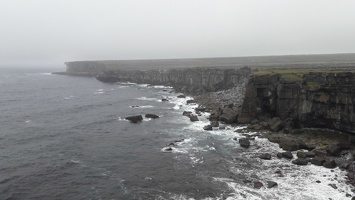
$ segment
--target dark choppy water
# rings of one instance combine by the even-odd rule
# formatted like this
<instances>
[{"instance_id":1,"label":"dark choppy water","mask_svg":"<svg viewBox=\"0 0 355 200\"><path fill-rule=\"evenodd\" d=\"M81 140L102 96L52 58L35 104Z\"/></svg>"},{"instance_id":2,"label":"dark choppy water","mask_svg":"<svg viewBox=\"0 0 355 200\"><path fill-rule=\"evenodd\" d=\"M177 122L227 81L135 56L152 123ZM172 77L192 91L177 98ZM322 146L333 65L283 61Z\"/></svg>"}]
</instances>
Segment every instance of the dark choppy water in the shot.
<instances>
[{"instance_id":1,"label":"dark choppy water","mask_svg":"<svg viewBox=\"0 0 355 200\"><path fill-rule=\"evenodd\" d=\"M238 133L230 126L227 130L201 131L203 126L207 124L206 114L200 117L200 122L192 123L180 114L185 110L190 110L194 107L185 105L186 99L177 99L175 93L168 93L172 89L156 86L125 84L105 84L97 81L93 78L88 78L52 75L47 70L1 70L0 78L0 199L325 199L329 198L342 199L350 189L343 181L344 172L331 173L329 170L309 165L301 168L280 160L262 161L256 157L261 153L281 151L277 146L257 137L250 149L244 150L234 141L232 137L243 137ZM156 120L145 120L140 124L132 124L124 120L127 115L153 113L162 117ZM271 189L263 188L259 190L253 188L253 181L262 181L265 185L268 180L279 182L279 187ZM169 153L163 151L166 144L185 138ZM281 178L273 172L281 169L285 176ZM335 190L327 185L335 182L339 189ZM170 97L170 103L159 101L163 97ZM321 180L322 184L315 184L315 180ZM139 105L139 108L131 108L132 105ZM338 180L333 180L336 173Z\"/></svg>"}]
</instances>

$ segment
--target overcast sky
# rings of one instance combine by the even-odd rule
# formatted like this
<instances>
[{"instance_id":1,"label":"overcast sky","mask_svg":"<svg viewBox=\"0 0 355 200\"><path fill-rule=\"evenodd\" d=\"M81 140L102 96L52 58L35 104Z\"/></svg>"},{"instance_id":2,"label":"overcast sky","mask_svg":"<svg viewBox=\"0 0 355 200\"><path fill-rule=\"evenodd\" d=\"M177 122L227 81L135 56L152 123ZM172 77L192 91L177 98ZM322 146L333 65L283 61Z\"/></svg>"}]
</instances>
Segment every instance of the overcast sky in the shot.
<instances>
[{"instance_id":1,"label":"overcast sky","mask_svg":"<svg viewBox=\"0 0 355 200\"><path fill-rule=\"evenodd\" d=\"M0 66L8 65L63 65L64 61L83 60L134 59L178 58L207 57L224 57L274 55L338 53L355 53L355 0L349 0L233 0L0 0Z\"/></svg>"}]
</instances>

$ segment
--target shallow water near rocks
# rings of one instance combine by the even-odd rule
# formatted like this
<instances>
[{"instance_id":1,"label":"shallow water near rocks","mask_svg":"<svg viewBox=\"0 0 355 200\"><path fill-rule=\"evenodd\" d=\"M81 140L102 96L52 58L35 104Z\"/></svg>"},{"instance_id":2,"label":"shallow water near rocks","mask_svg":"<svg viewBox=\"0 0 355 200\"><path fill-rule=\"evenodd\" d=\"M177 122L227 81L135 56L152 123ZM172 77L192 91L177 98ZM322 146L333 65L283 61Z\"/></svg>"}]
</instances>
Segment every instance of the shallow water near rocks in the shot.
<instances>
[{"instance_id":1,"label":"shallow water near rocks","mask_svg":"<svg viewBox=\"0 0 355 200\"><path fill-rule=\"evenodd\" d=\"M0 87L1 91L0 108L0 199L330 199L351 199L345 195L352 194L350 186L345 184L345 172L335 168L334 173L327 169L311 165L303 166L294 166L290 161L276 159L275 153L281 151L276 144L271 143L263 138L256 138L249 149L241 148L233 138L243 137L240 133L234 132L238 127L227 126L225 130L203 131L203 127L208 123L207 114L203 112L199 122L190 122L189 118L182 116L183 111L191 111L198 105L186 105L187 98L177 98L178 94L170 93L171 88L163 86L138 85L131 83L105 84L91 78L52 75L46 70L19 70L0 73ZM144 119L140 124L131 124L124 117L148 113L159 115L159 119ZM261 160L257 157L266 152L273 154L272 160ZM274 181L278 183L277 187L267 189L267 181ZM259 180L264 186L260 189L255 189L252 184ZM171 151L165 151L166 146L175 141ZM162 102L161 98L167 98L169 102ZM329 184L335 184L337 189L332 188Z\"/></svg>"}]
</instances>

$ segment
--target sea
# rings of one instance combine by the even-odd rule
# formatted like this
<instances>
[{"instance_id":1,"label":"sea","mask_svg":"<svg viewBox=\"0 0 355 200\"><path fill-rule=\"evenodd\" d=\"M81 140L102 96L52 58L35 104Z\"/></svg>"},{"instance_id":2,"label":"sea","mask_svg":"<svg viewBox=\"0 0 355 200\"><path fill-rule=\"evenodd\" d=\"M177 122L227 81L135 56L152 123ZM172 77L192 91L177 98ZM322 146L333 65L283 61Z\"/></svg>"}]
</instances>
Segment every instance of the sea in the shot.
<instances>
[{"instance_id":1,"label":"sea","mask_svg":"<svg viewBox=\"0 0 355 200\"><path fill-rule=\"evenodd\" d=\"M251 141L251 146L247 149L241 147L236 140L246 136L236 131L245 127L225 125L225 129L216 128L211 131L204 131L202 127L208 124L208 113L201 113L197 122L191 122L188 117L182 115L182 111L193 111L198 105L187 105L185 101L193 97L177 98L178 94L169 86L128 83L102 83L91 77L76 77L50 74L54 70L50 68L37 69L33 68L0 68L0 199L9 200L22 199L105 200L118 199L136 200L155 199L161 200L228 199L269 200L273 199L308 200L321 199L328 200L351 199L352 187L346 184L346 172L337 168L332 170L312 165L302 166L293 165L289 160L276 158L276 153L283 151L277 145L260 136ZM159 119L145 119L140 123L134 124L124 119L129 115L157 114ZM272 153L272 160L262 160L257 157L263 153ZM276 187L268 188L268 180L278 183ZM255 181L264 184L260 189L254 188ZM259 133L251 132L246 134L254 135ZM166 97L168 102L160 101Z\"/></svg>"}]
</instances>

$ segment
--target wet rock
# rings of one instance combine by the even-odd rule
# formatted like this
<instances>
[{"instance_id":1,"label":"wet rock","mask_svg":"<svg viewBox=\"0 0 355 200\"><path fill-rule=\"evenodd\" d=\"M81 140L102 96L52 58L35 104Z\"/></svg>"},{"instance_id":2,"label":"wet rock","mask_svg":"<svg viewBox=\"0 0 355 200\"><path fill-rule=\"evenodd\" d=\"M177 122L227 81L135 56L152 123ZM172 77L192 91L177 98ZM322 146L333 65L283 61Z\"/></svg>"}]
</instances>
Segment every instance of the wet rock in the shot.
<instances>
[{"instance_id":1,"label":"wet rock","mask_svg":"<svg viewBox=\"0 0 355 200\"><path fill-rule=\"evenodd\" d=\"M302 149L306 146L301 142L296 140L288 139L284 139L286 138L282 139L281 139L279 144L280 148L281 148L286 151L295 151L301 149Z\"/></svg>"},{"instance_id":2,"label":"wet rock","mask_svg":"<svg viewBox=\"0 0 355 200\"><path fill-rule=\"evenodd\" d=\"M345 162L341 162L339 165L339 168L344 169L349 169L350 165L348 162L344 161Z\"/></svg>"},{"instance_id":3,"label":"wet rock","mask_svg":"<svg viewBox=\"0 0 355 200\"><path fill-rule=\"evenodd\" d=\"M334 189L338 189L338 187L334 184L327 184Z\"/></svg>"},{"instance_id":4,"label":"wet rock","mask_svg":"<svg viewBox=\"0 0 355 200\"><path fill-rule=\"evenodd\" d=\"M309 152L305 152L306 157L312 158L316 156L316 154L312 151L307 151Z\"/></svg>"},{"instance_id":5,"label":"wet rock","mask_svg":"<svg viewBox=\"0 0 355 200\"><path fill-rule=\"evenodd\" d=\"M277 153L277 158L281 158L279 159L283 158L283 157L282 153Z\"/></svg>"},{"instance_id":6,"label":"wet rock","mask_svg":"<svg viewBox=\"0 0 355 200\"><path fill-rule=\"evenodd\" d=\"M293 156L291 152L289 151L285 151L287 152L282 152L281 154L283 158L292 159L293 159Z\"/></svg>"},{"instance_id":7,"label":"wet rock","mask_svg":"<svg viewBox=\"0 0 355 200\"><path fill-rule=\"evenodd\" d=\"M182 115L184 116L188 116L188 117L193 113L190 111L183 111Z\"/></svg>"},{"instance_id":8,"label":"wet rock","mask_svg":"<svg viewBox=\"0 0 355 200\"><path fill-rule=\"evenodd\" d=\"M211 121L210 125L213 127L219 127L219 122L217 121Z\"/></svg>"},{"instance_id":9,"label":"wet rock","mask_svg":"<svg viewBox=\"0 0 355 200\"><path fill-rule=\"evenodd\" d=\"M320 183L322 182L318 180L315 182Z\"/></svg>"},{"instance_id":10,"label":"wet rock","mask_svg":"<svg viewBox=\"0 0 355 200\"><path fill-rule=\"evenodd\" d=\"M306 158L307 157L305 153L306 152L300 151L297 152L297 157L300 158Z\"/></svg>"},{"instance_id":11,"label":"wet rock","mask_svg":"<svg viewBox=\"0 0 355 200\"><path fill-rule=\"evenodd\" d=\"M184 95L178 95L177 98L186 98L186 96Z\"/></svg>"},{"instance_id":12,"label":"wet rock","mask_svg":"<svg viewBox=\"0 0 355 200\"><path fill-rule=\"evenodd\" d=\"M170 147L168 147L163 150L165 151L170 151L174 150Z\"/></svg>"},{"instance_id":13,"label":"wet rock","mask_svg":"<svg viewBox=\"0 0 355 200\"><path fill-rule=\"evenodd\" d=\"M139 115L135 116L131 116L124 118L127 120L128 120L132 123L138 123L142 121L143 119L142 115Z\"/></svg>"},{"instance_id":14,"label":"wet rock","mask_svg":"<svg viewBox=\"0 0 355 200\"><path fill-rule=\"evenodd\" d=\"M141 106L136 105L133 105L129 107L133 108L137 108Z\"/></svg>"},{"instance_id":15,"label":"wet rock","mask_svg":"<svg viewBox=\"0 0 355 200\"><path fill-rule=\"evenodd\" d=\"M246 138L240 138L239 141L240 146L245 148L249 148L250 146L250 141Z\"/></svg>"},{"instance_id":16,"label":"wet rock","mask_svg":"<svg viewBox=\"0 0 355 200\"><path fill-rule=\"evenodd\" d=\"M195 122L195 121L199 121L198 117L195 115L191 115L189 116L190 120L190 121Z\"/></svg>"},{"instance_id":17,"label":"wet rock","mask_svg":"<svg viewBox=\"0 0 355 200\"><path fill-rule=\"evenodd\" d=\"M323 165L325 168L329 168L332 169L337 167L337 165L335 161L333 160L328 160L324 162Z\"/></svg>"},{"instance_id":18,"label":"wet rock","mask_svg":"<svg viewBox=\"0 0 355 200\"><path fill-rule=\"evenodd\" d=\"M326 149L327 153L330 155L335 156L339 156L341 152L341 148L337 145L330 145L332 146L328 146Z\"/></svg>"},{"instance_id":19,"label":"wet rock","mask_svg":"<svg viewBox=\"0 0 355 200\"><path fill-rule=\"evenodd\" d=\"M254 188L259 189L264 186L263 185L261 182L257 181L255 182L254 183Z\"/></svg>"},{"instance_id":20,"label":"wet rock","mask_svg":"<svg viewBox=\"0 0 355 200\"><path fill-rule=\"evenodd\" d=\"M146 114L145 117L146 118L156 119L160 117L159 116L154 114Z\"/></svg>"},{"instance_id":21,"label":"wet rock","mask_svg":"<svg viewBox=\"0 0 355 200\"><path fill-rule=\"evenodd\" d=\"M209 131L213 130L212 126L211 125L207 125L203 127L204 130Z\"/></svg>"},{"instance_id":22,"label":"wet rock","mask_svg":"<svg viewBox=\"0 0 355 200\"><path fill-rule=\"evenodd\" d=\"M280 118L276 117L275 117L271 119L268 123L270 130L274 131L275 132L276 132L282 129L283 127L283 122Z\"/></svg>"},{"instance_id":23,"label":"wet rock","mask_svg":"<svg viewBox=\"0 0 355 200\"><path fill-rule=\"evenodd\" d=\"M267 187L270 188L272 188L278 185L276 182L272 181L268 181L267 183Z\"/></svg>"},{"instance_id":24,"label":"wet rock","mask_svg":"<svg viewBox=\"0 0 355 200\"><path fill-rule=\"evenodd\" d=\"M165 98L162 98L161 101L164 102L168 102L169 100Z\"/></svg>"},{"instance_id":25,"label":"wet rock","mask_svg":"<svg viewBox=\"0 0 355 200\"><path fill-rule=\"evenodd\" d=\"M265 153L261 155L258 157L261 159L267 160L271 160L271 154L267 153Z\"/></svg>"},{"instance_id":26,"label":"wet rock","mask_svg":"<svg viewBox=\"0 0 355 200\"><path fill-rule=\"evenodd\" d=\"M308 164L308 160L303 158L299 158L297 159L292 161L293 164L300 165L307 165Z\"/></svg>"},{"instance_id":27,"label":"wet rock","mask_svg":"<svg viewBox=\"0 0 355 200\"><path fill-rule=\"evenodd\" d=\"M190 104L195 103L197 102L194 100L188 100L187 99L186 104Z\"/></svg>"},{"instance_id":28,"label":"wet rock","mask_svg":"<svg viewBox=\"0 0 355 200\"><path fill-rule=\"evenodd\" d=\"M219 120L224 122L228 124L230 124L236 122L238 113L229 106L225 106L223 110L222 109L222 114L220 115Z\"/></svg>"},{"instance_id":29,"label":"wet rock","mask_svg":"<svg viewBox=\"0 0 355 200\"><path fill-rule=\"evenodd\" d=\"M254 130L259 130L263 128L260 124L252 124L254 125L249 125L248 128Z\"/></svg>"},{"instance_id":30,"label":"wet rock","mask_svg":"<svg viewBox=\"0 0 355 200\"><path fill-rule=\"evenodd\" d=\"M313 164L319 166L323 166L323 164L325 161L326 160L322 157L317 157L319 156L315 157L311 160L312 165Z\"/></svg>"}]
</instances>

